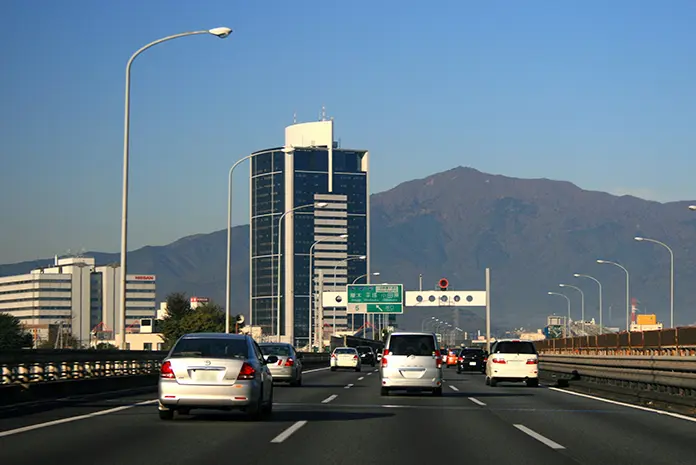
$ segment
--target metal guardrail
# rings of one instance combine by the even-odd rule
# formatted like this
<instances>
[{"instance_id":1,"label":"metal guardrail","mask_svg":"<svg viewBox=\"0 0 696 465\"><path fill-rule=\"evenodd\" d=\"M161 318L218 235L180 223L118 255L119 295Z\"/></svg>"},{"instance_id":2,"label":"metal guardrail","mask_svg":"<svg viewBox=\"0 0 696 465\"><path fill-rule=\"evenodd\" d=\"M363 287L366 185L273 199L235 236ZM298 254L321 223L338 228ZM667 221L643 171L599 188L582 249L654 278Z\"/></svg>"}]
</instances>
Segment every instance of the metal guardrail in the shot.
<instances>
[{"instance_id":1,"label":"metal guardrail","mask_svg":"<svg viewBox=\"0 0 696 465\"><path fill-rule=\"evenodd\" d=\"M696 327L683 327L640 332L626 332L589 336L553 339L548 339L534 342L537 349L541 354L549 354L598 355L605 356L618 355L629 356L636 355L659 356L696 356Z\"/></svg>"},{"instance_id":2,"label":"metal guardrail","mask_svg":"<svg viewBox=\"0 0 696 465\"><path fill-rule=\"evenodd\" d=\"M554 374L561 378L583 380L599 384L611 384L626 387L635 390L645 390L663 392L671 395L690 396L696 397L696 357L666 356L596 356L574 355L559 355L541 354L539 367L542 372Z\"/></svg>"},{"instance_id":3,"label":"metal guardrail","mask_svg":"<svg viewBox=\"0 0 696 465\"><path fill-rule=\"evenodd\" d=\"M169 352L163 351L82 350L40 350L29 350L4 351L0 353L0 385L11 385L111 377L155 374L159 372L161 362ZM317 353L302 353L303 364L316 365L329 362L329 354Z\"/></svg>"}]
</instances>

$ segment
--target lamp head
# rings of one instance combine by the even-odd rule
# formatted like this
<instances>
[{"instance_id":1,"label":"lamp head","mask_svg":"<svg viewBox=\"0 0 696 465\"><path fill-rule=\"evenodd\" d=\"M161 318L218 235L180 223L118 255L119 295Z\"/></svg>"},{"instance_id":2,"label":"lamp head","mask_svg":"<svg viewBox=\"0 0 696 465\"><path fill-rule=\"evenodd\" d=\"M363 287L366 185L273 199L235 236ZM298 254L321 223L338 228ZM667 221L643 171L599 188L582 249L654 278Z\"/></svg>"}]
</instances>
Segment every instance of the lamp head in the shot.
<instances>
[{"instance_id":1,"label":"lamp head","mask_svg":"<svg viewBox=\"0 0 696 465\"><path fill-rule=\"evenodd\" d=\"M362 255L358 257L358 259L363 260L364 260L368 257L366 255Z\"/></svg>"},{"instance_id":2,"label":"lamp head","mask_svg":"<svg viewBox=\"0 0 696 465\"><path fill-rule=\"evenodd\" d=\"M219 27L211 29L208 32L211 34L223 39L227 37L231 34L232 30L231 28L225 27Z\"/></svg>"},{"instance_id":3,"label":"lamp head","mask_svg":"<svg viewBox=\"0 0 696 465\"><path fill-rule=\"evenodd\" d=\"M380 274L380 272L373 272L372 275L375 276L379 276Z\"/></svg>"},{"instance_id":4,"label":"lamp head","mask_svg":"<svg viewBox=\"0 0 696 465\"><path fill-rule=\"evenodd\" d=\"M644 238L642 237L637 236L633 238L635 239L633 240L640 241L644 241Z\"/></svg>"},{"instance_id":5,"label":"lamp head","mask_svg":"<svg viewBox=\"0 0 696 465\"><path fill-rule=\"evenodd\" d=\"M605 260L599 259L595 261L599 264L603 264L608 263Z\"/></svg>"},{"instance_id":6,"label":"lamp head","mask_svg":"<svg viewBox=\"0 0 696 465\"><path fill-rule=\"evenodd\" d=\"M581 276L581 275L577 273L576 272L573 276L577 278Z\"/></svg>"},{"instance_id":7,"label":"lamp head","mask_svg":"<svg viewBox=\"0 0 696 465\"><path fill-rule=\"evenodd\" d=\"M696 205L691 205L687 208L689 208L689 210L694 211L696 211Z\"/></svg>"},{"instance_id":8,"label":"lamp head","mask_svg":"<svg viewBox=\"0 0 696 465\"><path fill-rule=\"evenodd\" d=\"M566 284L559 284L559 287L566 287Z\"/></svg>"}]
</instances>

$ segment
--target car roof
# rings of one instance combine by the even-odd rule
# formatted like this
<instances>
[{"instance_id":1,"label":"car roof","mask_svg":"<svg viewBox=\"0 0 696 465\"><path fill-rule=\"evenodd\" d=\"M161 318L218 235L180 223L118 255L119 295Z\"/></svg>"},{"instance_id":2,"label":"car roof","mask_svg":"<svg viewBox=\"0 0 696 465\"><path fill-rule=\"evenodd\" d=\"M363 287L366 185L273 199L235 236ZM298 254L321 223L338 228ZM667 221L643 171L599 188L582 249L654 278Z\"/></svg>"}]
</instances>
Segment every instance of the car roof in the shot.
<instances>
[{"instance_id":1,"label":"car roof","mask_svg":"<svg viewBox=\"0 0 696 465\"><path fill-rule=\"evenodd\" d=\"M347 349L358 350L354 347L342 346L341 347L337 347L333 350L343 349Z\"/></svg>"},{"instance_id":2,"label":"car roof","mask_svg":"<svg viewBox=\"0 0 696 465\"><path fill-rule=\"evenodd\" d=\"M288 343L282 342L263 342L258 344L261 346L285 346L292 347L292 345Z\"/></svg>"},{"instance_id":3,"label":"car roof","mask_svg":"<svg viewBox=\"0 0 696 465\"><path fill-rule=\"evenodd\" d=\"M409 332L403 331L405 332L394 332L389 335L392 336L414 335L418 335L420 336L425 335L435 337L435 334L431 332L417 331Z\"/></svg>"},{"instance_id":4,"label":"car roof","mask_svg":"<svg viewBox=\"0 0 696 465\"><path fill-rule=\"evenodd\" d=\"M246 340L247 335L239 334L217 333L212 332L208 333L202 332L204 333L189 333L182 336L183 339L197 339L202 338L211 339L223 339L242 340Z\"/></svg>"}]
</instances>

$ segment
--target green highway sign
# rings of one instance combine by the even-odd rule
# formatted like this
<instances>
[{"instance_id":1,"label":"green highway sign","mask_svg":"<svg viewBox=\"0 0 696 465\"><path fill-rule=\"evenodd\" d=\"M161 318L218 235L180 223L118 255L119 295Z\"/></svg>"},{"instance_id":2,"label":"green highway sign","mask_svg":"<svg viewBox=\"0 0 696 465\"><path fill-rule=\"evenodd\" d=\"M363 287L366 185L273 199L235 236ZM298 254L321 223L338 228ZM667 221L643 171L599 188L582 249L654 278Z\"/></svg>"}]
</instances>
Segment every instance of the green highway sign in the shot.
<instances>
[{"instance_id":1,"label":"green highway sign","mask_svg":"<svg viewBox=\"0 0 696 465\"><path fill-rule=\"evenodd\" d=\"M390 313L394 314L396 313L400 314L403 313L403 304L367 304L367 313Z\"/></svg>"},{"instance_id":2,"label":"green highway sign","mask_svg":"<svg viewBox=\"0 0 696 465\"><path fill-rule=\"evenodd\" d=\"M347 286L347 304L403 304L403 284L392 284L360 285L351 284Z\"/></svg>"}]
</instances>

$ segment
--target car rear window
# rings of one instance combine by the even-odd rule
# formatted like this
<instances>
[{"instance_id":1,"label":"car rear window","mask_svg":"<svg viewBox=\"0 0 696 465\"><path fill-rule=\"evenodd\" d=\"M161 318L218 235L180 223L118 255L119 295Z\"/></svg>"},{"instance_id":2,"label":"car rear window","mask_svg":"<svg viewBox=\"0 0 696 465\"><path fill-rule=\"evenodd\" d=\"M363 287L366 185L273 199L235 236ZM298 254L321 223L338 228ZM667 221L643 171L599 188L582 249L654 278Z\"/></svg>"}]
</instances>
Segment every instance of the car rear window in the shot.
<instances>
[{"instance_id":1,"label":"car rear window","mask_svg":"<svg viewBox=\"0 0 696 465\"><path fill-rule=\"evenodd\" d=\"M503 341L498 344L495 351L496 353L519 354L537 354L534 346L531 342L513 341Z\"/></svg>"},{"instance_id":2,"label":"car rear window","mask_svg":"<svg viewBox=\"0 0 696 465\"><path fill-rule=\"evenodd\" d=\"M287 356L291 355L291 351L289 347L284 345L260 345L261 351L263 355Z\"/></svg>"},{"instance_id":3,"label":"car rear window","mask_svg":"<svg viewBox=\"0 0 696 465\"><path fill-rule=\"evenodd\" d=\"M247 358L248 354L247 340L241 339L203 338L192 338L188 339L182 339L177 342L170 355L170 358L198 357L213 358L243 358Z\"/></svg>"},{"instance_id":4,"label":"car rear window","mask_svg":"<svg viewBox=\"0 0 696 465\"><path fill-rule=\"evenodd\" d=\"M389 351L392 355L403 355L428 356L432 356L436 349L433 337L428 335L398 335L391 337Z\"/></svg>"},{"instance_id":5,"label":"car rear window","mask_svg":"<svg viewBox=\"0 0 696 465\"><path fill-rule=\"evenodd\" d=\"M356 350L352 348L337 348L335 351L336 354L355 354Z\"/></svg>"},{"instance_id":6,"label":"car rear window","mask_svg":"<svg viewBox=\"0 0 696 465\"><path fill-rule=\"evenodd\" d=\"M371 349L368 347L358 347L357 349L359 353L371 353Z\"/></svg>"},{"instance_id":7,"label":"car rear window","mask_svg":"<svg viewBox=\"0 0 696 465\"><path fill-rule=\"evenodd\" d=\"M483 354L483 350L479 349L463 349L461 353L462 356L473 355L481 355Z\"/></svg>"}]
</instances>

